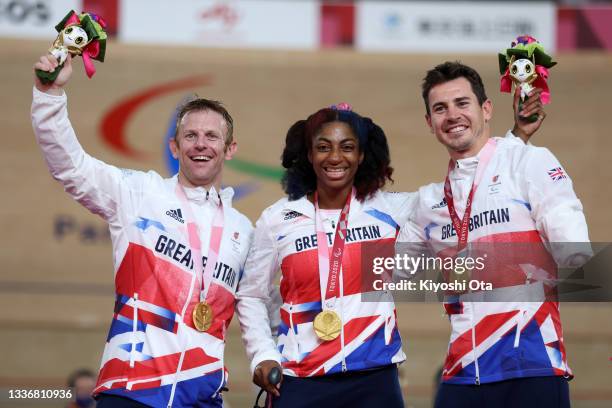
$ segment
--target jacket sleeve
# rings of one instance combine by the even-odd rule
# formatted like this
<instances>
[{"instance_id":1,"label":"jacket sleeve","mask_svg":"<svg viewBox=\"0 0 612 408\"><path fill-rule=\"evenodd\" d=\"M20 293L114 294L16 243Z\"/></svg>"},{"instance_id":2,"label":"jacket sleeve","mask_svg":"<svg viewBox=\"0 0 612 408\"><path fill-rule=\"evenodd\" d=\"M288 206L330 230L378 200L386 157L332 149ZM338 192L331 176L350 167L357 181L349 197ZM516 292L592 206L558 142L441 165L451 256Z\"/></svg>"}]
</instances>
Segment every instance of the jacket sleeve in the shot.
<instances>
[{"instance_id":1,"label":"jacket sleeve","mask_svg":"<svg viewBox=\"0 0 612 408\"><path fill-rule=\"evenodd\" d=\"M506 142L515 144L520 145L524 145L526 144L521 138L516 136L512 131L513 130L508 130L505 135L504 138ZM530 142L526 143L530 145Z\"/></svg>"},{"instance_id":2,"label":"jacket sleeve","mask_svg":"<svg viewBox=\"0 0 612 408\"><path fill-rule=\"evenodd\" d=\"M31 112L32 125L38 142L52 176L62 184L66 192L92 212L101 216L109 222L117 214L118 188L123 177L121 169L107 164L88 155L83 149L79 143L68 117L66 93L61 96L49 95L34 88Z\"/></svg>"},{"instance_id":3,"label":"jacket sleeve","mask_svg":"<svg viewBox=\"0 0 612 408\"><path fill-rule=\"evenodd\" d=\"M394 220L398 225L400 227L404 225L413 214L417 203L419 194L418 192L399 192L395 193L387 192L386 196L390 203L392 210L392 215Z\"/></svg>"},{"instance_id":4,"label":"jacket sleeve","mask_svg":"<svg viewBox=\"0 0 612 408\"><path fill-rule=\"evenodd\" d=\"M241 329L242 337L246 350L247 355L251 363L251 373L259 363L265 360L275 360L280 364L281 356L277 349L271 330L271 325L267 305L271 304L272 300L270 296L273 290L273 283L279 268L278 252L274 241L271 237L270 230L266 218L266 210L257 222L255 228L253 242L246 260L245 271L238 287L236 309Z\"/></svg>"},{"instance_id":5,"label":"jacket sleeve","mask_svg":"<svg viewBox=\"0 0 612 408\"><path fill-rule=\"evenodd\" d=\"M546 148L533 148L526 147L528 151L524 167L525 177L527 181L527 195L531 209L532 216L541 235L550 245L553 256L560 266L578 266L584 258L592 255L590 245L580 245L580 243L589 243L588 229L582 206L574 191L572 182L565 170L553 154Z\"/></svg>"},{"instance_id":6,"label":"jacket sleeve","mask_svg":"<svg viewBox=\"0 0 612 408\"><path fill-rule=\"evenodd\" d=\"M413 258L419 258L423 256L431 256L430 249L427 242L427 239L422 228L417 224L415 218L418 212L416 209L410 218L402 227L396 240L395 249L396 255L398 255L403 259L404 257ZM423 272L420 270L413 270L403 269L396 267L393 274L394 280L401 279L409 279L414 278L416 273Z\"/></svg>"}]
</instances>

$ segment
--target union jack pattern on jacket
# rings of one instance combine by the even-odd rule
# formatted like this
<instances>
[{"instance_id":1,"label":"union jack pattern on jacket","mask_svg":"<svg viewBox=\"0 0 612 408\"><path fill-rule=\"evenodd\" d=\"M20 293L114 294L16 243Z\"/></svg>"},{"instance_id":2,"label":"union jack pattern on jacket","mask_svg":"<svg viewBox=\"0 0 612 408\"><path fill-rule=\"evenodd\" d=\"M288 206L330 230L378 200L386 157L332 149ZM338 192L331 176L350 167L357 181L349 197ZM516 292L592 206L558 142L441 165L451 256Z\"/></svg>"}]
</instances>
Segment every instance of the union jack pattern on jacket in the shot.
<instances>
[{"instance_id":1,"label":"union jack pattern on jacket","mask_svg":"<svg viewBox=\"0 0 612 408\"><path fill-rule=\"evenodd\" d=\"M98 214L109 223L113 248L116 298L113 316L94 394L105 393L129 398L154 407L169 407L220 406L222 402L219 393L226 380L223 358L225 333L234 313L235 294L252 237L252 226L248 219L231 207L232 189L223 189L218 196L213 187L208 193L204 188L185 189L186 197L198 221L204 264L215 207L222 201L224 209L224 231L211 289L217 294L211 305L214 312L213 326L206 332L198 332L193 326L192 311L198 302L202 276L195 270L183 215L188 213L176 195L177 177L165 179L153 171L147 173L116 168L93 158L85 153L78 142L68 119L65 94L61 97L44 94L34 89L32 116L35 133L53 177L61 182L69 194L92 212Z\"/></svg>"},{"instance_id":2,"label":"union jack pattern on jacket","mask_svg":"<svg viewBox=\"0 0 612 408\"><path fill-rule=\"evenodd\" d=\"M590 256L588 249L582 253L571 252L577 246L564 245L560 251L548 254L545 243L588 242L588 232L580 201L576 198L570 178L555 180L549 174L550 168L561 168L556 158L546 149L518 143L513 138L497 139L497 148L485 172L473 199L468 239L469 243L518 243L529 244L535 255L515 267L515 271L522 276L521 290L528 290L528 277L539 270L556 273L556 265L572 265L576 256ZM444 304L451 324L451 336L446 360L443 369L443 382L459 384L485 383L523 377L570 375L564 343L558 302L484 302L455 300ZM419 191L419 203L410 222L403 227L397 243L409 243L415 253L422 242L436 254L445 256L449 247L456 247L457 235L452 225L444 195L443 182L422 187ZM457 213L462 218L478 162L478 157L459 160L449 175ZM503 256L498 250L494 255Z\"/></svg>"},{"instance_id":3,"label":"union jack pattern on jacket","mask_svg":"<svg viewBox=\"0 0 612 408\"><path fill-rule=\"evenodd\" d=\"M319 277L314 205L305 197L292 201L282 199L264 211L256 225L253 244L245 266L245 273L238 290L237 311L252 370L262 360L275 360L282 363L284 374L301 377L314 376L379 367L400 362L405 359L397 326L394 302L380 294L376 294L383 302L363 301L362 256L387 249L393 254L394 242L400 227L406 220L413 207L415 194L378 192L371 198L360 202L353 198L349 212L345 251L342 260L339 296L336 307L343 323L341 335L332 341L322 342L313 331L313 319L322 310ZM280 289L283 302L280 312L281 318L277 346L271 336L265 307L270 289L280 268L281 274ZM331 248L338 215L323 220L328 243ZM363 268L363 273L371 273L371 266Z\"/></svg>"}]
</instances>

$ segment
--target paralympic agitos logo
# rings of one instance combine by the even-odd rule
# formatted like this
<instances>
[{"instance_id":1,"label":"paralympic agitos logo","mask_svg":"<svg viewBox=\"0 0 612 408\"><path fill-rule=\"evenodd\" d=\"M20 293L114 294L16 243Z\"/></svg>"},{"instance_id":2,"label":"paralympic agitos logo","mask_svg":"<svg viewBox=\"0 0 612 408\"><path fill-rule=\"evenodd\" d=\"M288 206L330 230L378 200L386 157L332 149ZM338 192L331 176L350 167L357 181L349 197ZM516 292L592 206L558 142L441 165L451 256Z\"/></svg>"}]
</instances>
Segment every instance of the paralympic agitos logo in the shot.
<instances>
[{"instance_id":1,"label":"paralympic agitos logo","mask_svg":"<svg viewBox=\"0 0 612 408\"><path fill-rule=\"evenodd\" d=\"M147 154L137 150L127 143L126 127L133 115L145 105L166 94L181 91L191 90L198 87L209 85L212 81L210 76L194 76L156 85L128 96L119 101L106 112L99 124L99 131L103 141L115 151L124 156L136 160L143 159ZM235 171L253 176L259 179L278 181L282 175L282 169L240 159L234 158L225 165ZM168 175L175 175L178 171L178 161L173 158L168 147L168 139L173 136L176 123L176 108L170 113L166 132L163 136L163 153ZM237 200L257 190L258 186L256 182L252 181L232 186L235 191L234 199Z\"/></svg>"}]
</instances>

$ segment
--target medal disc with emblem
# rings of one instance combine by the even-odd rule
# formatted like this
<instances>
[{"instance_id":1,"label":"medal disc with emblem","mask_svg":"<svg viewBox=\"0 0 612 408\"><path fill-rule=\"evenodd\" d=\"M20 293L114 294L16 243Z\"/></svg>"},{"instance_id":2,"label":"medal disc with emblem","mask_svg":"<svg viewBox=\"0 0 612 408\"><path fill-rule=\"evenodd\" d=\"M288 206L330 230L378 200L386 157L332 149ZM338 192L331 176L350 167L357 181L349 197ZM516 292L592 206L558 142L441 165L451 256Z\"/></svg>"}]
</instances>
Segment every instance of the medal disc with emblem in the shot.
<instances>
[{"instance_id":1,"label":"medal disc with emblem","mask_svg":"<svg viewBox=\"0 0 612 408\"><path fill-rule=\"evenodd\" d=\"M469 286L469 282L471 278L471 269L466 267L463 262L456 264L448 270L447 281L451 286L446 292L449 294L459 294L466 293ZM455 258L455 262L458 259L463 259L461 258Z\"/></svg>"},{"instance_id":2,"label":"medal disc with emblem","mask_svg":"<svg viewBox=\"0 0 612 408\"><path fill-rule=\"evenodd\" d=\"M336 312L329 310L324 310L315 317L313 324L316 335L323 341L328 341L333 340L339 336L341 331L342 323L340 318Z\"/></svg>"},{"instance_id":3,"label":"medal disc with emblem","mask_svg":"<svg viewBox=\"0 0 612 408\"><path fill-rule=\"evenodd\" d=\"M200 302L195 307L192 314L194 326L198 331L203 332L207 331L211 327L213 319L213 311L210 305L205 302Z\"/></svg>"},{"instance_id":4,"label":"medal disc with emblem","mask_svg":"<svg viewBox=\"0 0 612 408\"><path fill-rule=\"evenodd\" d=\"M449 279L450 283L454 285L457 288L451 293L464 293L468 291L469 283L471 279L472 271L470 264L472 258L466 248L455 256Z\"/></svg>"}]
</instances>

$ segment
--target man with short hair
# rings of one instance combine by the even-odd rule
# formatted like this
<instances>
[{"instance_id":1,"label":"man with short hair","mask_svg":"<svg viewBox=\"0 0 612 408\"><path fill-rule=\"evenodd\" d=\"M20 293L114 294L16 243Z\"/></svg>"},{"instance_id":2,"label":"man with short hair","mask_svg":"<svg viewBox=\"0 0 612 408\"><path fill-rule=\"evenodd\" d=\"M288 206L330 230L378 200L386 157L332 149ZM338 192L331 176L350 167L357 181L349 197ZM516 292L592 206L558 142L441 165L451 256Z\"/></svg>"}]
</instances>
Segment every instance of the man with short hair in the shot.
<instances>
[{"instance_id":1,"label":"man with short hair","mask_svg":"<svg viewBox=\"0 0 612 408\"><path fill-rule=\"evenodd\" d=\"M588 231L581 204L574 192L571 181L557 160L548 149L521 144L510 138L491 138L489 125L492 115L492 104L486 95L482 81L476 70L457 62L446 62L427 72L423 85L427 124L438 140L449 151L450 161L446 182L420 187L418 204L410 222L401 231L398 242L413 243L425 242L431 251L439 256L458 255L472 244L496 242L529 244L531 248L543 248L546 242L589 242ZM557 301L526 302L521 299L499 302L464 301L462 296L447 299L445 306L451 325L451 337L435 407L522 406L569 407L569 392L567 380L572 374L567 362ZM541 103L532 101L514 118L527 130L537 129L543 119ZM580 265L590 253L560 251L552 254L557 264L567 266ZM519 264L514 270L523 281L528 283L532 265ZM534 113L540 113L537 122L531 124L525 119Z\"/></svg>"},{"instance_id":2,"label":"man with short hair","mask_svg":"<svg viewBox=\"0 0 612 408\"><path fill-rule=\"evenodd\" d=\"M249 220L231 206L232 188L221 189L223 166L236 153L232 117L219 102L199 98L188 103L178 113L175 136L170 142L170 149L180 165L178 175L165 179L154 171L144 172L120 169L97 160L85 153L79 143L68 119L66 95L63 90L72 73L72 63L70 56L54 83L43 85L36 76L32 107L32 121L37 139L53 177L62 183L69 194L91 211L109 222L113 246L116 299L113 317L94 394L98 400L98 407L222 407L221 393L226 382L223 354L226 331L234 313L235 294L252 237L252 226ZM57 60L46 54L33 67L50 72L57 68Z\"/></svg>"}]
</instances>

